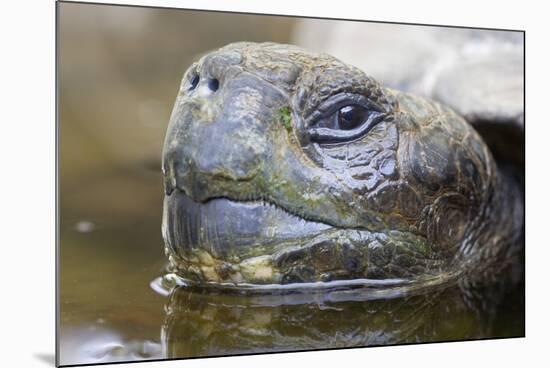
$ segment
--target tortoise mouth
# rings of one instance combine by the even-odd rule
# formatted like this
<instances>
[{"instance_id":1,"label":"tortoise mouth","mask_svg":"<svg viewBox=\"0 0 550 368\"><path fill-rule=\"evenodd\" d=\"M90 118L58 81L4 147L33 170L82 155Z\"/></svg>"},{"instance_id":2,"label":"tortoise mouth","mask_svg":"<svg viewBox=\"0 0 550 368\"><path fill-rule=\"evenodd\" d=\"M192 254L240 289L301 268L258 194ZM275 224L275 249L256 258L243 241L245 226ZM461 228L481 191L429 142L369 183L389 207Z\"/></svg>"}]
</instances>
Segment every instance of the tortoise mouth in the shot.
<instances>
[{"instance_id":1,"label":"tortoise mouth","mask_svg":"<svg viewBox=\"0 0 550 368\"><path fill-rule=\"evenodd\" d=\"M199 249L205 249L214 256L222 258L231 257L246 257L262 255L267 249L281 243L296 242L310 238L331 229L330 225L319 222L308 220L293 214L276 204L260 200L253 200L245 201L222 197L211 198L203 202L196 202L180 190L175 190L169 195L165 196L163 219L163 236L168 246L177 253Z\"/></svg>"},{"instance_id":2,"label":"tortoise mouth","mask_svg":"<svg viewBox=\"0 0 550 368\"><path fill-rule=\"evenodd\" d=\"M318 282L351 281L369 285L373 282L386 287L388 282L416 282L424 280L432 284L434 276L438 283L449 277L441 275L442 262L432 254L424 239L411 233L394 231L390 234L334 227L320 222L311 221L292 214L279 206L262 201L242 201L225 198L212 198L204 202L196 202L181 191L177 190L165 196L162 228L166 253L170 261L169 272L197 285L205 286L210 283L216 287L229 284L239 288L246 284L258 289L259 284L271 291L283 284L301 284L318 287ZM321 287L333 287L331 283Z\"/></svg>"}]
</instances>

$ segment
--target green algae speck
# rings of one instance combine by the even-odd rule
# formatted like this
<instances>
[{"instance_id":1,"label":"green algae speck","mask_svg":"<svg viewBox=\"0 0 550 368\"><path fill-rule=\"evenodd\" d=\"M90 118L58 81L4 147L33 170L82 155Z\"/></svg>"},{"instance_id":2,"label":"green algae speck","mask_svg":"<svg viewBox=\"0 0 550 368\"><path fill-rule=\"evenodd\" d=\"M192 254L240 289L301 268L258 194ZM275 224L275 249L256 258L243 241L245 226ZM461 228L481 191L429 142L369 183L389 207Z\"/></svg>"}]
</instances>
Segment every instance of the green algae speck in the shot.
<instances>
[{"instance_id":1,"label":"green algae speck","mask_svg":"<svg viewBox=\"0 0 550 368\"><path fill-rule=\"evenodd\" d=\"M291 126L291 118L290 111L289 107L284 107L279 110L280 120L283 125L288 132L291 132L292 127Z\"/></svg>"}]
</instances>

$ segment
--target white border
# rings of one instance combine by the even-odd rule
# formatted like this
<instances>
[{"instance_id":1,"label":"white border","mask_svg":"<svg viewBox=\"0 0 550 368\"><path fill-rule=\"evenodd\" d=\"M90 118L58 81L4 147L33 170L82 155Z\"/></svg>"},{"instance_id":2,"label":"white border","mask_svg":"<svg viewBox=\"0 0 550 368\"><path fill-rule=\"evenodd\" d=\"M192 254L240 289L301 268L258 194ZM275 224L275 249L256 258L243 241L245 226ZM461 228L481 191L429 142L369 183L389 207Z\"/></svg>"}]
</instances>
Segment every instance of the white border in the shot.
<instances>
[{"instance_id":1,"label":"white border","mask_svg":"<svg viewBox=\"0 0 550 368\"><path fill-rule=\"evenodd\" d=\"M549 307L547 289L549 253L547 243L549 196L547 168L549 132L547 105L549 72L547 13L542 5L538 8L521 1L422 1L416 0L359 2L350 0L318 1L274 0L270 2L250 0L219 0L151 1L119 1L131 4L342 18L523 29L527 30L527 140L527 338L477 342L452 343L300 353L130 364L124 367L218 367L241 367L305 365L320 367L370 365L374 366L471 367L483 366L518 367L529 361L546 361ZM12 1L2 3L0 28L2 55L0 146L2 175L0 195L2 214L0 225L3 291L1 315L3 355L2 366L48 366L41 357L53 355L54 349L54 142L54 2L50 0Z\"/></svg>"}]
</instances>

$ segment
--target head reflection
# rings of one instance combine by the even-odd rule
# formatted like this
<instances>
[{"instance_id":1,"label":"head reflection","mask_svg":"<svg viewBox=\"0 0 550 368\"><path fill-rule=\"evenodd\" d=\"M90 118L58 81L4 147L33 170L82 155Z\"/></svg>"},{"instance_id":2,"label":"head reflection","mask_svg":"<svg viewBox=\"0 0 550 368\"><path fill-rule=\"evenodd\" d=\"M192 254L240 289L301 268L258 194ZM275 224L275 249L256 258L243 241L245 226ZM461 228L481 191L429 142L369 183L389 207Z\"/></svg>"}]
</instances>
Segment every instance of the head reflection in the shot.
<instances>
[{"instance_id":1,"label":"head reflection","mask_svg":"<svg viewBox=\"0 0 550 368\"><path fill-rule=\"evenodd\" d=\"M480 290L485 302L482 307L476 301L475 294L458 285L444 289L414 295L372 299L372 294L365 290L339 290L281 295L241 295L179 287L172 290L165 306L166 318L160 335L165 356L173 358L241 354L251 353L384 345L464 339L472 339L493 336L494 309L500 298Z\"/></svg>"}]
</instances>

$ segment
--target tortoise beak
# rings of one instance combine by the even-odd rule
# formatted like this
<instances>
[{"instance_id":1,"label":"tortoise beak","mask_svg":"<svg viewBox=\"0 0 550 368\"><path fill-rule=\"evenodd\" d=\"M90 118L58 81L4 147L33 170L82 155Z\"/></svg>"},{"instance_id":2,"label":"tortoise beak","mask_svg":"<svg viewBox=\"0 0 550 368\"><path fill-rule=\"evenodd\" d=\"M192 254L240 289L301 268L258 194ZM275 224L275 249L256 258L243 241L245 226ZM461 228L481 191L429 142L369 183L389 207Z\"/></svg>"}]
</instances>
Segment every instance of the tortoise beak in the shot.
<instances>
[{"instance_id":1,"label":"tortoise beak","mask_svg":"<svg viewBox=\"0 0 550 368\"><path fill-rule=\"evenodd\" d=\"M237 201L226 198L214 198L202 203L194 201L188 196L179 190L174 190L170 195L165 197L165 207L163 223L165 240L168 245L177 252L204 249L210 252L215 256L223 258L229 254L248 254L255 246L263 247L289 241L309 238L331 228L329 225L303 219L287 212L283 209L273 204L262 201Z\"/></svg>"}]
</instances>

